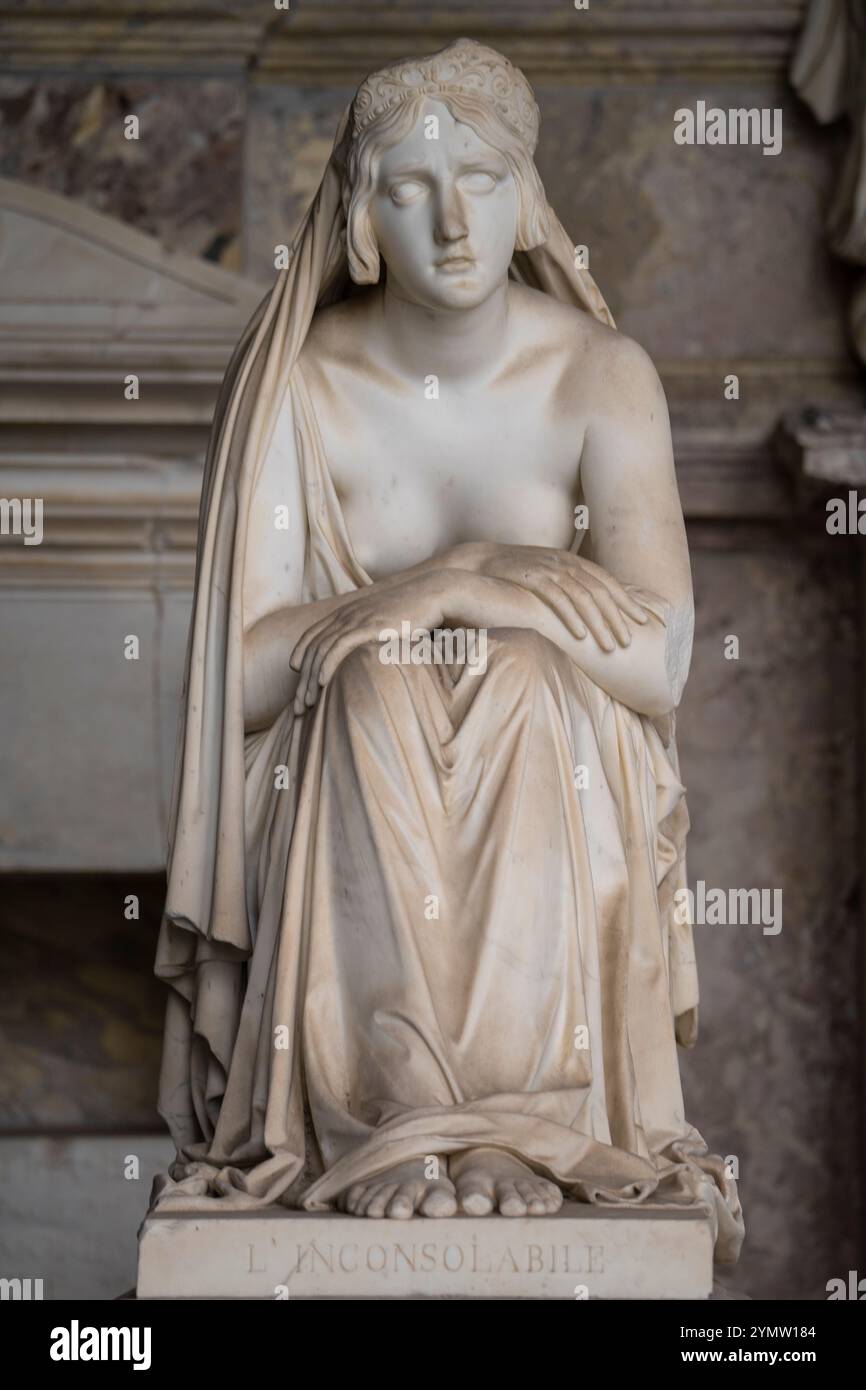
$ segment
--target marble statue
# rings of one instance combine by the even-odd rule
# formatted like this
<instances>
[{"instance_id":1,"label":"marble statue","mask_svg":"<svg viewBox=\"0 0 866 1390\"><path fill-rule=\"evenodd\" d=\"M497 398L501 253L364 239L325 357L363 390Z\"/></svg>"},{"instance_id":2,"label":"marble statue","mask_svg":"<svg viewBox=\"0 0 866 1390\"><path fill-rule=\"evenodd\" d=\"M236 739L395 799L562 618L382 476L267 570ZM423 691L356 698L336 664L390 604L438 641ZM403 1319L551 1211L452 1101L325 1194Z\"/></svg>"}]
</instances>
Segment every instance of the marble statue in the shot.
<instances>
[{"instance_id":1,"label":"marble statue","mask_svg":"<svg viewBox=\"0 0 866 1390\"><path fill-rule=\"evenodd\" d=\"M275 284L238 344L221 392L203 486L195 598L178 754L167 900L155 969L170 988L159 1104L177 1146L177 1160L158 1188L158 1210L269 1206L402 1218L555 1213L565 1196L586 1203L698 1203L711 1215L718 1259L736 1259L743 1225L734 1182L684 1115L676 1046L695 1042L698 996L691 928L673 906L685 881L686 808L673 727L690 660L693 618L689 560L663 392L647 353L621 333L547 200L533 160L540 116L526 79L495 51L463 39L430 57L402 61L367 78L344 115L322 183ZM480 634L472 663L458 640ZM410 659L392 640L412 633Z\"/></svg>"}]
</instances>

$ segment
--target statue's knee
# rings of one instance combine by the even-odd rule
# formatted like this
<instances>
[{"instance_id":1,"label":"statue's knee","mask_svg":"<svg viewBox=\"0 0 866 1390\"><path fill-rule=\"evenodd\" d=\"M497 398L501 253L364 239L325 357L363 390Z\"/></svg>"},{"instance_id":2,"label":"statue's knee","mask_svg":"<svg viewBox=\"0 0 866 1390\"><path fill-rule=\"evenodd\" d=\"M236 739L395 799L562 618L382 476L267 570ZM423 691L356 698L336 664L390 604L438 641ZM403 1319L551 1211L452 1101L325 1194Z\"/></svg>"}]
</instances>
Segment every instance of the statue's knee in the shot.
<instances>
[{"instance_id":1,"label":"statue's knee","mask_svg":"<svg viewBox=\"0 0 866 1390\"><path fill-rule=\"evenodd\" d=\"M375 671L378 661L379 644L374 642L366 642L354 647L342 658L332 674L332 681L340 683L347 683L362 677L366 678Z\"/></svg>"},{"instance_id":2,"label":"statue's knee","mask_svg":"<svg viewBox=\"0 0 866 1390\"><path fill-rule=\"evenodd\" d=\"M525 683L550 676L561 657L559 649L548 639L533 629L515 628L491 630L488 639L488 669L500 678L511 676Z\"/></svg>"},{"instance_id":3,"label":"statue's knee","mask_svg":"<svg viewBox=\"0 0 866 1390\"><path fill-rule=\"evenodd\" d=\"M376 640L357 645L340 661L331 678L333 687L357 699L365 692L385 690L393 680L393 667L382 659L383 645Z\"/></svg>"}]
</instances>

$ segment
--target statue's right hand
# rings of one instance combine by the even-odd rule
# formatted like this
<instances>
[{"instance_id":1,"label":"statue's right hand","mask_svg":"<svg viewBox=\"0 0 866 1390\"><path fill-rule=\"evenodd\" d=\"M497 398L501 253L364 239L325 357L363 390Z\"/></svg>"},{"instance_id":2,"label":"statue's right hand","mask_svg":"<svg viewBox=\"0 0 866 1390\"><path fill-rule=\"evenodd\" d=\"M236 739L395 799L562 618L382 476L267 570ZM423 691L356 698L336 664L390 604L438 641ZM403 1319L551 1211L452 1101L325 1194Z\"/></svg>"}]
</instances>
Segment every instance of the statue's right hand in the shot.
<instances>
[{"instance_id":1,"label":"statue's right hand","mask_svg":"<svg viewBox=\"0 0 866 1390\"><path fill-rule=\"evenodd\" d=\"M358 590L349 601L311 626L296 644L289 663L299 674L294 703L295 714L300 714L316 703L320 689L327 684L337 667L355 648L366 643L382 641L382 633L388 630L399 632L403 623L408 622L412 627L429 630L441 624L447 595L451 592L452 576L450 571L434 571L407 579Z\"/></svg>"}]
</instances>

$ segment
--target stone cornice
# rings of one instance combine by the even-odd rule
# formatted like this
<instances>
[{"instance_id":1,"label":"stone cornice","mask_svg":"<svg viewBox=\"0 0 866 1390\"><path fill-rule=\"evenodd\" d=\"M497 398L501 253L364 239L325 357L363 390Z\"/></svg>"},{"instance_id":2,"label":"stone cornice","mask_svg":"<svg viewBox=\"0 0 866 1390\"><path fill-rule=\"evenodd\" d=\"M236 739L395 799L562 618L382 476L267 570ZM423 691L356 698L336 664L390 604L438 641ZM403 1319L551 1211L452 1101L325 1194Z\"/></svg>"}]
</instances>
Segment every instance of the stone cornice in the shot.
<instances>
[{"instance_id":1,"label":"stone cornice","mask_svg":"<svg viewBox=\"0 0 866 1390\"><path fill-rule=\"evenodd\" d=\"M173 72L193 70L244 72L254 57L264 34L263 13L271 22L274 14L272 6L210 3L165 4L165 0L131 3L126 0L111 4L92 3L23 5L0 2L0 69L4 71L70 69L94 72ZM253 19L244 16L254 9Z\"/></svg>"},{"instance_id":2,"label":"stone cornice","mask_svg":"<svg viewBox=\"0 0 866 1390\"><path fill-rule=\"evenodd\" d=\"M194 0L180 7L159 0L137 3L24 6L0 3L0 71L69 70L97 72L252 72L259 80L351 84L372 68L411 51L433 50L463 32L501 49L533 77L579 82L599 80L640 83L673 76L736 81L783 75L803 19L804 0L782 0L696 5L685 0L592 4L588 11L576 11L565 2L550 8L510 0L460 9L348 3L319 4L296 0L290 12L277 11L265 0L217 4Z\"/></svg>"},{"instance_id":3,"label":"stone cornice","mask_svg":"<svg viewBox=\"0 0 866 1390\"><path fill-rule=\"evenodd\" d=\"M549 14L528 4L474 6L457 15L427 5L407 14L382 5L336 5L327 9L300 8L291 25L270 27L256 64L262 78L301 78L350 83L360 74L408 52L433 50L461 32L502 50L533 79L548 78L586 83L594 80L643 82L676 75L740 79L782 74L801 25L801 0L745 6L730 3L701 8L681 3L602 5L578 12L564 3Z\"/></svg>"}]
</instances>

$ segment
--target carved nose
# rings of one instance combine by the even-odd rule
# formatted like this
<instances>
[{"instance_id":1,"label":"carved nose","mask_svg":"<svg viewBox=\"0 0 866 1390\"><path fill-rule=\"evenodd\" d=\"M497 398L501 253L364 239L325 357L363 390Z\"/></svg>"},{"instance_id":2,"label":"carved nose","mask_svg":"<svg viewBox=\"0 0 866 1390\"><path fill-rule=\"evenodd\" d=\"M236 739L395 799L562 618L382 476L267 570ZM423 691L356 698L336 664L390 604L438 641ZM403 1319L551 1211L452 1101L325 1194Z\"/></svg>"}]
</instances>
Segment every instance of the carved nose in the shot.
<instances>
[{"instance_id":1,"label":"carved nose","mask_svg":"<svg viewBox=\"0 0 866 1390\"><path fill-rule=\"evenodd\" d=\"M459 240L468 235L468 228L462 203L458 196L452 193L443 197L440 201L435 232L435 238L439 244L445 244Z\"/></svg>"}]
</instances>

